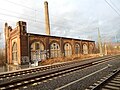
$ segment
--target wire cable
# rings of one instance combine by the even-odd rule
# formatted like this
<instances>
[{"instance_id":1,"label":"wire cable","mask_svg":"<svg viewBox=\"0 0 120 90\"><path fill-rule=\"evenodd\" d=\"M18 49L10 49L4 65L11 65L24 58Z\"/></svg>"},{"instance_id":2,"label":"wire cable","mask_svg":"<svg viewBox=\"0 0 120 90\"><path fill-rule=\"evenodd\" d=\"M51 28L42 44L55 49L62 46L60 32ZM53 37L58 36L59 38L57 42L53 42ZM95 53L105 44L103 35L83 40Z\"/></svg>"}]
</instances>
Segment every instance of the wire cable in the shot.
<instances>
[{"instance_id":1,"label":"wire cable","mask_svg":"<svg viewBox=\"0 0 120 90\"><path fill-rule=\"evenodd\" d=\"M22 4L16 3L12 1L6 0L7 2L20 6L30 9L34 11L38 11L38 10L31 8Z\"/></svg>"},{"instance_id":2,"label":"wire cable","mask_svg":"<svg viewBox=\"0 0 120 90\"><path fill-rule=\"evenodd\" d=\"M118 7L110 0L111 4L120 12L120 8L119 10Z\"/></svg>"},{"instance_id":3,"label":"wire cable","mask_svg":"<svg viewBox=\"0 0 120 90\"><path fill-rule=\"evenodd\" d=\"M118 12L107 0L103 0L116 12L120 17L120 13L118 13Z\"/></svg>"},{"instance_id":4,"label":"wire cable","mask_svg":"<svg viewBox=\"0 0 120 90\"><path fill-rule=\"evenodd\" d=\"M12 13L20 15L21 13L16 12L12 11L6 9L0 8L0 10L6 11ZM32 18L39 19L34 17L35 16L23 14L21 15L27 16L31 18Z\"/></svg>"},{"instance_id":5,"label":"wire cable","mask_svg":"<svg viewBox=\"0 0 120 90\"><path fill-rule=\"evenodd\" d=\"M35 22L39 24L42 23L40 24L45 24L45 22L43 21L39 21L34 19L30 19L23 17L21 17L13 15L2 13L0 13L0 15L2 15L10 17L14 17L19 19L19 18L29 21ZM55 26L59 27L70 28L63 25L51 23L49 24ZM4 19L4 21L5 21L5 20Z\"/></svg>"},{"instance_id":6,"label":"wire cable","mask_svg":"<svg viewBox=\"0 0 120 90\"><path fill-rule=\"evenodd\" d=\"M32 10L36 12L40 12L39 13L42 11L38 10L34 9L29 7L22 4L16 3L12 1L8 0L6 0L6 1L15 5L21 6L28 9ZM54 15L50 15L50 17L56 17L61 18L59 17ZM44 12L42 12L42 13L43 13Z\"/></svg>"}]
</instances>

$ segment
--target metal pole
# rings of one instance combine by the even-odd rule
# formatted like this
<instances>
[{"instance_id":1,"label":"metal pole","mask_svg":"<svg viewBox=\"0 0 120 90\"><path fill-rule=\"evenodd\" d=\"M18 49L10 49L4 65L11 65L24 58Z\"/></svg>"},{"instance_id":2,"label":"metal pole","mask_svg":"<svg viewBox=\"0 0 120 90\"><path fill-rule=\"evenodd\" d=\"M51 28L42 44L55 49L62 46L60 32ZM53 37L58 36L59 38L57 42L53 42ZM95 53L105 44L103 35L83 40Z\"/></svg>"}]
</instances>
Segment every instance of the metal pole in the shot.
<instances>
[{"instance_id":1,"label":"metal pole","mask_svg":"<svg viewBox=\"0 0 120 90\"><path fill-rule=\"evenodd\" d=\"M105 50L105 55L107 55L107 47L105 42L104 46Z\"/></svg>"},{"instance_id":2,"label":"metal pole","mask_svg":"<svg viewBox=\"0 0 120 90\"><path fill-rule=\"evenodd\" d=\"M100 53L100 56L103 56L102 47L101 38L99 28L98 26L98 40Z\"/></svg>"}]
</instances>

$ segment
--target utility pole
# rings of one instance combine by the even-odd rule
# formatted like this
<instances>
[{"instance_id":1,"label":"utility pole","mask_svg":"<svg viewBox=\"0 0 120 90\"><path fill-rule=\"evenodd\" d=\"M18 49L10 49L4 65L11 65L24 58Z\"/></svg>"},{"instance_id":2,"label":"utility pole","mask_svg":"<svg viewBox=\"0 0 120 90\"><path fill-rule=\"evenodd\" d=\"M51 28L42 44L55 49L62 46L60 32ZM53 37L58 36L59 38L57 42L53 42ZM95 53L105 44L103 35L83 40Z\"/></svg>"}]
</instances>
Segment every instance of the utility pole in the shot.
<instances>
[{"instance_id":1,"label":"utility pole","mask_svg":"<svg viewBox=\"0 0 120 90\"><path fill-rule=\"evenodd\" d=\"M1 32L0 34L0 40L1 38Z\"/></svg>"},{"instance_id":2,"label":"utility pole","mask_svg":"<svg viewBox=\"0 0 120 90\"><path fill-rule=\"evenodd\" d=\"M104 47L104 51L105 49L104 54L107 55L107 46L105 42Z\"/></svg>"},{"instance_id":3,"label":"utility pole","mask_svg":"<svg viewBox=\"0 0 120 90\"><path fill-rule=\"evenodd\" d=\"M98 26L98 42L99 46L100 56L103 56L102 46L100 33L99 28Z\"/></svg>"}]
</instances>

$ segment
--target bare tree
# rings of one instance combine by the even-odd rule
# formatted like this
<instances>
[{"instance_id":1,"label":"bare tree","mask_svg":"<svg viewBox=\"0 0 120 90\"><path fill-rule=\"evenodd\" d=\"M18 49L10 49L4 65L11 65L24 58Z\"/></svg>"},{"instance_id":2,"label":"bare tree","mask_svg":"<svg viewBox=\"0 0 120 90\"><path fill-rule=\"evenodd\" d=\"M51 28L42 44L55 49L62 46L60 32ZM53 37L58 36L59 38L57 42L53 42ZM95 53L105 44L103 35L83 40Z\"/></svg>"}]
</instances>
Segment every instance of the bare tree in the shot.
<instances>
[{"instance_id":1,"label":"bare tree","mask_svg":"<svg viewBox=\"0 0 120 90\"><path fill-rule=\"evenodd\" d=\"M4 53L4 49L2 48L0 48L0 65L3 65L4 63L5 57ZM0 40L1 42L1 37L2 33L0 33Z\"/></svg>"}]
</instances>

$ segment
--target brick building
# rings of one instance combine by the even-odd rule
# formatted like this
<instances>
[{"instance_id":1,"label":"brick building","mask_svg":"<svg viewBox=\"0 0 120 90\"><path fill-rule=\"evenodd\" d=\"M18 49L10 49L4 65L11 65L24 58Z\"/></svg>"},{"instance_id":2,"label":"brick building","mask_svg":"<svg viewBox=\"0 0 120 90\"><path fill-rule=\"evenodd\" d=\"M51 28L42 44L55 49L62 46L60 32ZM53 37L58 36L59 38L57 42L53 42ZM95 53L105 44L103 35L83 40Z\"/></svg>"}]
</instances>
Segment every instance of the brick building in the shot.
<instances>
[{"instance_id":1,"label":"brick building","mask_svg":"<svg viewBox=\"0 0 120 90\"><path fill-rule=\"evenodd\" d=\"M6 57L7 63L12 64L22 64L29 61L25 61L27 60L44 59L48 58L63 57L63 56L65 57L70 56L74 54L90 54L94 53L95 42L94 41L84 40L77 39L71 38L61 37L46 35L35 34L31 33L27 33L26 30L26 22L20 21L17 24L16 28L12 29L6 22L5 27L5 39L6 45L7 59Z\"/></svg>"},{"instance_id":2,"label":"brick building","mask_svg":"<svg viewBox=\"0 0 120 90\"><path fill-rule=\"evenodd\" d=\"M6 56L6 62L9 64L13 64L18 65L25 64L27 62L33 61L37 59L38 60L43 60L50 58L65 57L72 56L74 54L93 54L94 52L95 47L95 43L94 41L84 40L77 39L71 38L62 37L54 36L50 36L50 30L49 17L48 8L48 4L49 3L45 2L45 16L46 34L49 34L47 35L41 35L39 34L27 33L26 27L27 29L27 23L23 21L19 21L14 29L10 28L12 27L7 25L9 24L5 23L5 38Z\"/></svg>"}]
</instances>

